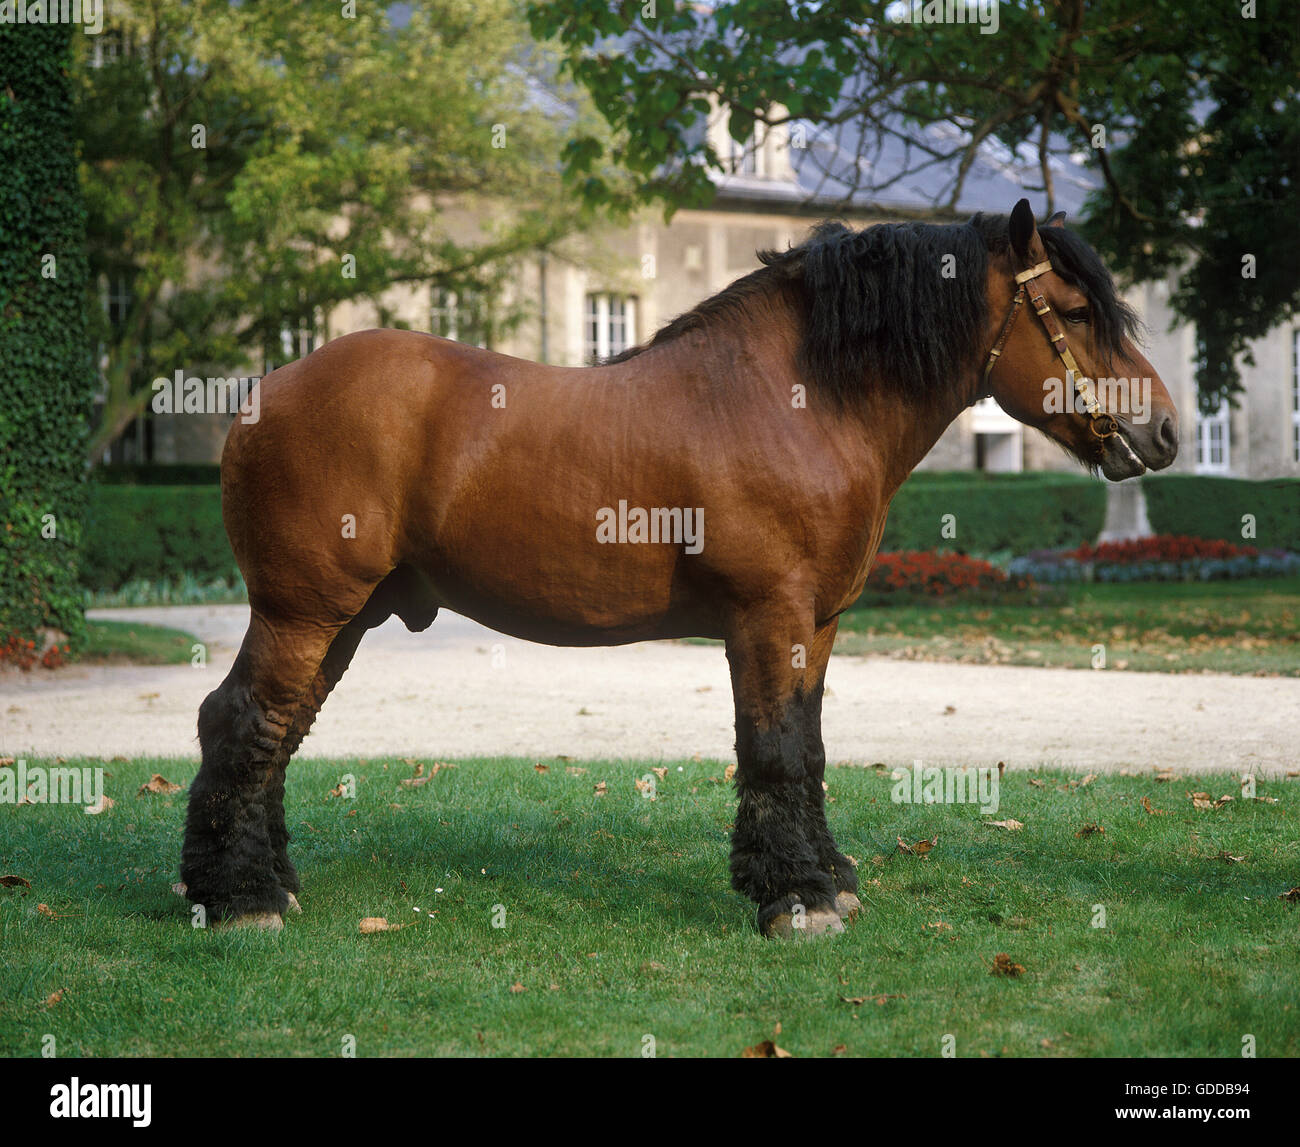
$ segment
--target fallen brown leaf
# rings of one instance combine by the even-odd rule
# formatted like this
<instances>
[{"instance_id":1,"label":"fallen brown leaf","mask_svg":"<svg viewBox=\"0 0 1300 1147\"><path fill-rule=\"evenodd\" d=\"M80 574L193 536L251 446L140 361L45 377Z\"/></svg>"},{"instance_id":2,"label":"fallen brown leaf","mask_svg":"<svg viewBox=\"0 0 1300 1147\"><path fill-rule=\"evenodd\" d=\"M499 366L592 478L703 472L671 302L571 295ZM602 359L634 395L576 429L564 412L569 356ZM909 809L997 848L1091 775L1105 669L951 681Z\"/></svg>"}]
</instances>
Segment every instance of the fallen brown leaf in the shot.
<instances>
[{"instance_id":1,"label":"fallen brown leaf","mask_svg":"<svg viewBox=\"0 0 1300 1147\"><path fill-rule=\"evenodd\" d=\"M735 776L737 769L737 765L733 763L728 765L724 770L723 777L724 781L729 781Z\"/></svg>"},{"instance_id":2,"label":"fallen brown leaf","mask_svg":"<svg viewBox=\"0 0 1300 1147\"><path fill-rule=\"evenodd\" d=\"M48 1008L56 1005L62 1000L65 989L61 988L54 992L46 999L45 1004Z\"/></svg>"},{"instance_id":3,"label":"fallen brown leaf","mask_svg":"<svg viewBox=\"0 0 1300 1147\"><path fill-rule=\"evenodd\" d=\"M1151 803L1149 798L1144 796L1141 800L1142 805L1146 812L1151 815L1168 815L1166 810L1154 808Z\"/></svg>"},{"instance_id":4,"label":"fallen brown leaf","mask_svg":"<svg viewBox=\"0 0 1300 1147\"><path fill-rule=\"evenodd\" d=\"M1085 825L1076 833L1076 837L1082 837L1105 832L1104 827L1094 823L1090 823Z\"/></svg>"},{"instance_id":5,"label":"fallen brown leaf","mask_svg":"<svg viewBox=\"0 0 1300 1147\"><path fill-rule=\"evenodd\" d=\"M154 773L148 782L140 786L137 795L154 794L169 794L178 792L182 790L182 786L168 781L159 774Z\"/></svg>"},{"instance_id":6,"label":"fallen brown leaf","mask_svg":"<svg viewBox=\"0 0 1300 1147\"><path fill-rule=\"evenodd\" d=\"M525 992L528 990L521 982L516 981L509 989L512 994L519 994Z\"/></svg>"},{"instance_id":7,"label":"fallen brown leaf","mask_svg":"<svg viewBox=\"0 0 1300 1147\"><path fill-rule=\"evenodd\" d=\"M0 877L0 886L7 887L22 887L31 888L31 882L25 878L15 875L4 875Z\"/></svg>"},{"instance_id":8,"label":"fallen brown leaf","mask_svg":"<svg viewBox=\"0 0 1300 1147\"><path fill-rule=\"evenodd\" d=\"M1280 894L1279 898L1289 902L1295 903L1300 902L1300 886L1289 889L1286 893Z\"/></svg>"},{"instance_id":9,"label":"fallen brown leaf","mask_svg":"<svg viewBox=\"0 0 1300 1147\"><path fill-rule=\"evenodd\" d=\"M607 795L607 789L606 782L600 780L594 787L593 791L596 796L603 796Z\"/></svg>"},{"instance_id":10,"label":"fallen brown leaf","mask_svg":"<svg viewBox=\"0 0 1300 1147\"><path fill-rule=\"evenodd\" d=\"M361 933L366 934L399 930L407 925L393 924L381 917L368 917L361 920L359 926Z\"/></svg>"},{"instance_id":11,"label":"fallen brown leaf","mask_svg":"<svg viewBox=\"0 0 1300 1147\"><path fill-rule=\"evenodd\" d=\"M416 763L406 759L404 763L416 764L416 775L410 778L402 779L399 783L404 786L413 787L421 786L429 782L442 770L456 768L455 764L444 762L437 762L430 765L427 775L424 774L424 763Z\"/></svg>"},{"instance_id":12,"label":"fallen brown leaf","mask_svg":"<svg viewBox=\"0 0 1300 1147\"><path fill-rule=\"evenodd\" d=\"M772 1040L765 1040L754 1046L746 1048L742 1053L742 1058L793 1058L792 1054L786 1050L777 1046Z\"/></svg>"},{"instance_id":13,"label":"fallen brown leaf","mask_svg":"<svg viewBox=\"0 0 1300 1147\"><path fill-rule=\"evenodd\" d=\"M991 975L998 976L1017 977L1025 972L1025 967L1012 961L1007 953L997 953L990 971Z\"/></svg>"},{"instance_id":14,"label":"fallen brown leaf","mask_svg":"<svg viewBox=\"0 0 1300 1147\"><path fill-rule=\"evenodd\" d=\"M101 794L99 800L92 805L86 807L85 812L91 815L98 815L113 807L116 802L105 794Z\"/></svg>"},{"instance_id":15,"label":"fallen brown leaf","mask_svg":"<svg viewBox=\"0 0 1300 1147\"><path fill-rule=\"evenodd\" d=\"M1018 831L1024 828L1023 823L1013 819L1006 819L1006 820L987 822L983 822L986 826L1003 828L1012 831Z\"/></svg>"},{"instance_id":16,"label":"fallen brown leaf","mask_svg":"<svg viewBox=\"0 0 1300 1147\"><path fill-rule=\"evenodd\" d=\"M937 843L937 834L934 838L919 841L912 845L908 845L901 837L897 837L898 851L906 855L912 855L923 856L933 849Z\"/></svg>"},{"instance_id":17,"label":"fallen brown leaf","mask_svg":"<svg viewBox=\"0 0 1300 1147\"><path fill-rule=\"evenodd\" d=\"M533 767L536 772L541 773L549 773L549 766L539 762L540 763L535 763Z\"/></svg>"}]
</instances>

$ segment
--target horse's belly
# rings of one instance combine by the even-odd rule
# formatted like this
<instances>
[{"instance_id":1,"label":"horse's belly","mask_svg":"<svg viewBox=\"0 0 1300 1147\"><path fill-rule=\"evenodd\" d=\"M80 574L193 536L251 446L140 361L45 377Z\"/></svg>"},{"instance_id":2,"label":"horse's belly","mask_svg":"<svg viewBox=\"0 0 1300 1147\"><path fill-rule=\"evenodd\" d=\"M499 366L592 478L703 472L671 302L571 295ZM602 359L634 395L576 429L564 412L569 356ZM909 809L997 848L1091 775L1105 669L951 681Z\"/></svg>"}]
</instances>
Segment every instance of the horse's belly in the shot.
<instances>
[{"instance_id":1,"label":"horse's belly","mask_svg":"<svg viewBox=\"0 0 1300 1147\"><path fill-rule=\"evenodd\" d=\"M668 554L659 562L605 560L595 563L557 554L494 553L489 552L418 562L432 584L438 601L447 608L505 634L527 640L562 646L595 646L694 636L721 637L716 605L697 598L685 580L674 576L674 563Z\"/></svg>"}]
</instances>

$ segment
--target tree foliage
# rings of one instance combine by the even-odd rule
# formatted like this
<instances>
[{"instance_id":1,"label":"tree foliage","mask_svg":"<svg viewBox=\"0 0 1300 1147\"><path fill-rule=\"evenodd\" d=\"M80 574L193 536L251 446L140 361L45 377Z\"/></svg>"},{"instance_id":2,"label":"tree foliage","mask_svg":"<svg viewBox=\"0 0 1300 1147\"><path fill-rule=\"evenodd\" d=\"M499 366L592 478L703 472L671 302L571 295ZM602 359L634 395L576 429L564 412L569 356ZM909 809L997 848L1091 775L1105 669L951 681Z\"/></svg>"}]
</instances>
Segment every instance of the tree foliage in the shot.
<instances>
[{"instance_id":1,"label":"tree foliage","mask_svg":"<svg viewBox=\"0 0 1300 1147\"><path fill-rule=\"evenodd\" d=\"M128 284L129 306L99 323L109 401L90 450L95 458L146 405L151 379L211 363L219 373L260 373L264 349L278 346L281 330L346 300L377 300L395 284L491 287L517 252L547 245L580 224L583 208L563 193L556 156L583 103L556 83L554 54L532 42L513 0L434 0L398 6L313 0L303 3L125 0L112 6L104 45L87 44L81 79L83 177L90 209L93 271L103 282Z\"/></svg>"},{"instance_id":2,"label":"tree foliage","mask_svg":"<svg viewBox=\"0 0 1300 1147\"><path fill-rule=\"evenodd\" d=\"M569 73L588 90L615 133L609 141L579 133L564 152L567 175L592 202L691 204L708 202L724 162L699 126L715 105L729 113L732 138L744 141L756 125L801 122L827 137L844 131L853 160L835 173L868 198L933 167L944 174L931 207L949 212L957 206L978 149L991 143L1037 157L1041 203L1054 211L1053 157L1082 152L1089 155L1101 188L1088 202L1086 231L1118 270L1136 281L1178 271L1172 307L1197 329L1197 378L1206 409L1240 389L1236 358L1300 303L1300 110L1295 73L1300 26L1290 5L1240 0L1022 0L982 6L997 14L997 31L988 35L977 22L933 22L950 4L910 0L719 0L704 6L666 0L565 0L564 4L532 0L529 11L535 33L561 39ZM872 162L890 144L905 150L904 170ZM951 125L949 146L917 130L938 123ZM619 164L636 176L629 190L607 173ZM899 20L906 3L914 18Z\"/></svg>"}]
</instances>

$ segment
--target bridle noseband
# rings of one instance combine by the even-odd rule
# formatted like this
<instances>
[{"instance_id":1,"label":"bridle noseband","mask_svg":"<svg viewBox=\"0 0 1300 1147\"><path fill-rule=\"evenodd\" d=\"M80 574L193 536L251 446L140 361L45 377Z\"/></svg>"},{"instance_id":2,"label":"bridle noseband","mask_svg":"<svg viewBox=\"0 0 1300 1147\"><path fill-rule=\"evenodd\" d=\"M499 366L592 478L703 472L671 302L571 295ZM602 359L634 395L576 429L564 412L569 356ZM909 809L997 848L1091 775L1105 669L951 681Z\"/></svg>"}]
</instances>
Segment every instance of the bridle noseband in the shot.
<instances>
[{"instance_id":1,"label":"bridle noseband","mask_svg":"<svg viewBox=\"0 0 1300 1147\"><path fill-rule=\"evenodd\" d=\"M1043 274L1054 270L1049 259L1015 275L1017 290L1010 309L988 358L983 377L986 390L990 375L1001 353L1018 313L1026 298L1030 299L1053 346L1065 367L1068 377L1073 379L1075 391L1083 400L1093 434L1102 439L1118 434L1118 424L1114 416L1102 410L1093 390L1093 381L1081 371L1067 343L1065 334L1035 280Z\"/></svg>"}]
</instances>

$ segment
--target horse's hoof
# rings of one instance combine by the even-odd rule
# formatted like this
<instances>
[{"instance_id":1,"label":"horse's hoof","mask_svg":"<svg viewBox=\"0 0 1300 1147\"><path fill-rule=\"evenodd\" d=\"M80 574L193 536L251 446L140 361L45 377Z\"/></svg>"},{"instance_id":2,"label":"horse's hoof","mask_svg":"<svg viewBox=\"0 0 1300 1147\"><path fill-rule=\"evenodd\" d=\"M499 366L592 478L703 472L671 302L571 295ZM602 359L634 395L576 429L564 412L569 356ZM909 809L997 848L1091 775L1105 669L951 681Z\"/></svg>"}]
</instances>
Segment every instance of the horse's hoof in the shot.
<instances>
[{"instance_id":1,"label":"horse's hoof","mask_svg":"<svg viewBox=\"0 0 1300 1147\"><path fill-rule=\"evenodd\" d=\"M216 927L221 930L238 929L254 929L276 932L283 928L283 919L278 913L270 912L245 914L222 921Z\"/></svg>"},{"instance_id":2,"label":"horse's hoof","mask_svg":"<svg viewBox=\"0 0 1300 1147\"><path fill-rule=\"evenodd\" d=\"M288 899L288 909L291 911L300 913L302 912L302 908L295 894L291 892L287 893Z\"/></svg>"},{"instance_id":3,"label":"horse's hoof","mask_svg":"<svg viewBox=\"0 0 1300 1147\"><path fill-rule=\"evenodd\" d=\"M835 905L836 911L840 919L847 922L854 922L862 907L860 900L853 892L841 891L836 896Z\"/></svg>"},{"instance_id":4,"label":"horse's hoof","mask_svg":"<svg viewBox=\"0 0 1300 1147\"><path fill-rule=\"evenodd\" d=\"M802 926L795 926L795 916L791 913L783 913L772 918L768 923L765 930L766 935L773 938L787 939L814 938L819 936L844 932L845 928L837 912L827 908L819 908L802 914Z\"/></svg>"}]
</instances>

